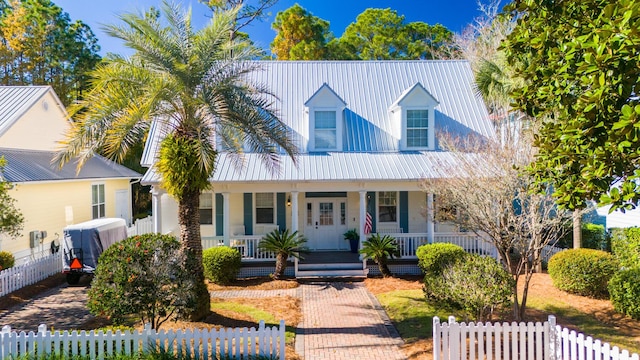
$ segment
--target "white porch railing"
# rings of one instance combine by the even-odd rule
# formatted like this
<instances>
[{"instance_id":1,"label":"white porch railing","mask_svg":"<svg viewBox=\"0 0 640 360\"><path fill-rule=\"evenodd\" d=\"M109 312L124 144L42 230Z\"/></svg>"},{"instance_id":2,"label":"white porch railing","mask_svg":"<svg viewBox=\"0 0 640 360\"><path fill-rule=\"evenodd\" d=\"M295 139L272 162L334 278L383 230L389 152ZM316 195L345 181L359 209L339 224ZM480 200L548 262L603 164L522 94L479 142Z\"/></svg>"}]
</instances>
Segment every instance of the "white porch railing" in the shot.
<instances>
[{"instance_id":1,"label":"white porch railing","mask_svg":"<svg viewBox=\"0 0 640 360\"><path fill-rule=\"evenodd\" d=\"M395 238L399 248L401 256L401 258L406 259L417 258L416 253L417 248L420 246L428 243L428 238L426 233L392 233L384 235L389 235Z\"/></svg>"},{"instance_id":2,"label":"white porch railing","mask_svg":"<svg viewBox=\"0 0 640 360\"><path fill-rule=\"evenodd\" d=\"M62 250L57 253L28 262L24 264L0 271L0 296L6 295L21 288L35 283L52 275L62 272Z\"/></svg>"},{"instance_id":3,"label":"white porch railing","mask_svg":"<svg viewBox=\"0 0 640 360\"><path fill-rule=\"evenodd\" d=\"M143 331L83 331L48 331L45 325L40 325L37 332L15 332L8 326L3 327L0 333L0 359L36 359L45 358L45 354L60 354L66 357L86 357L94 359L103 359L108 356L123 354L127 355L150 351L166 351L184 355L188 358L205 359L214 358L229 359L252 358L256 356L285 359L285 321L280 321L279 327L266 327L264 321L260 321L259 328L210 329L194 329L153 331L149 325Z\"/></svg>"},{"instance_id":4,"label":"white porch railing","mask_svg":"<svg viewBox=\"0 0 640 360\"><path fill-rule=\"evenodd\" d=\"M460 359L497 359L546 360L581 360L585 359L618 360L640 360L639 354L631 354L627 351L592 338L557 325L554 316L550 316L547 322L526 323L456 323L455 318L450 317L448 322L442 324L437 316L433 318L433 359L441 360Z\"/></svg>"},{"instance_id":5,"label":"white porch railing","mask_svg":"<svg viewBox=\"0 0 640 360\"><path fill-rule=\"evenodd\" d=\"M491 256L498 259L498 255L497 250L493 244L485 240L481 237L473 233L436 233L434 236L434 243L451 243L462 247L466 252L474 254Z\"/></svg>"},{"instance_id":6,"label":"white porch railing","mask_svg":"<svg viewBox=\"0 0 640 360\"><path fill-rule=\"evenodd\" d=\"M263 236L264 235L235 235L230 240L230 247L237 249L242 256L242 260L247 262L256 261L275 260L276 258L275 254L271 252L268 252L258 249L258 245ZM203 249L224 245L224 240L220 235L215 237L202 237L202 243Z\"/></svg>"},{"instance_id":7,"label":"white porch railing","mask_svg":"<svg viewBox=\"0 0 640 360\"><path fill-rule=\"evenodd\" d=\"M132 226L127 228L127 236L131 237L132 236L145 234L154 232L153 219L152 215L148 217L136 220Z\"/></svg>"}]
</instances>

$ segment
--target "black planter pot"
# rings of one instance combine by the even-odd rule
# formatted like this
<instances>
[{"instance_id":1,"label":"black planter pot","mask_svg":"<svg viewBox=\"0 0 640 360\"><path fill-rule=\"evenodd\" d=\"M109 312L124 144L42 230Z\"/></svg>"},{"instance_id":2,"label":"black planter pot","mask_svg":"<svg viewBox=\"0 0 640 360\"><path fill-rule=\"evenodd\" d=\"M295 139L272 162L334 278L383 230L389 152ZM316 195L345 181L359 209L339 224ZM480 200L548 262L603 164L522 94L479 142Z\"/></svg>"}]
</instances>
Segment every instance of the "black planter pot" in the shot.
<instances>
[{"instance_id":1,"label":"black planter pot","mask_svg":"<svg viewBox=\"0 0 640 360\"><path fill-rule=\"evenodd\" d=\"M349 238L350 243L351 253L357 253L358 251L359 240L357 239L352 239L354 238L350 239Z\"/></svg>"}]
</instances>

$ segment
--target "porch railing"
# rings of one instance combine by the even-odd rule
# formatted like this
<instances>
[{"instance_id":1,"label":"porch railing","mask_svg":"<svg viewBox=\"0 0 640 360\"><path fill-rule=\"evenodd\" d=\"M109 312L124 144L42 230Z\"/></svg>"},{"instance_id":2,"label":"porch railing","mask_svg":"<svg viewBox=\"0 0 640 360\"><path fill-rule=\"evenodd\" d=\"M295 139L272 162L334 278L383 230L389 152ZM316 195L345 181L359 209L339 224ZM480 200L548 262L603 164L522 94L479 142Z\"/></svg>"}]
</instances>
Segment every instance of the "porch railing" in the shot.
<instances>
[{"instance_id":1,"label":"porch railing","mask_svg":"<svg viewBox=\"0 0 640 360\"><path fill-rule=\"evenodd\" d=\"M275 253L264 251L258 249L258 244L264 235L235 235L230 240L230 247L237 249L242 256L243 261L256 261L275 260L276 258ZM223 237L219 236L214 237L202 237L202 244L204 250L212 247L224 245Z\"/></svg>"},{"instance_id":2,"label":"porch railing","mask_svg":"<svg viewBox=\"0 0 640 360\"><path fill-rule=\"evenodd\" d=\"M497 250L493 244L485 240L481 237L473 233L436 233L434 236L434 243L451 243L462 247L466 252L480 255L491 256L498 259L498 254Z\"/></svg>"}]
</instances>

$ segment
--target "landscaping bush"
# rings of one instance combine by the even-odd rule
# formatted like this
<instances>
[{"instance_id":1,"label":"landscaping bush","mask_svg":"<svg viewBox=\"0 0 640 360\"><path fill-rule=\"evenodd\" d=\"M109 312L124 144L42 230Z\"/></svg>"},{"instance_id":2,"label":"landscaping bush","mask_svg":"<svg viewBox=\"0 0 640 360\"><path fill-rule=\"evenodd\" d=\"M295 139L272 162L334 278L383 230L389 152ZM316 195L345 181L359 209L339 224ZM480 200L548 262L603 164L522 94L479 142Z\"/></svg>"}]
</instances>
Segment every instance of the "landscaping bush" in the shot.
<instances>
[{"instance_id":1,"label":"landscaping bush","mask_svg":"<svg viewBox=\"0 0 640 360\"><path fill-rule=\"evenodd\" d=\"M88 307L92 314L109 317L116 325L125 324L130 317L136 318L141 324L150 323L155 330L165 321L190 314L195 305L194 290L196 285L185 265L185 258L180 249L180 242L172 236L156 234L147 234L128 238L107 248L100 256L93 281L88 292Z\"/></svg>"},{"instance_id":2,"label":"landscaping bush","mask_svg":"<svg viewBox=\"0 0 640 360\"><path fill-rule=\"evenodd\" d=\"M15 258L12 253L5 251L0 251L0 271L6 269L13 267L15 264Z\"/></svg>"},{"instance_id":3,"label":"landscaping bush","mask_svg":"<svg viewBox=\"0 0 640 360\"><path fill-rule=\"evenodd\" d=\"M559 289L571 293L589 297L600 298L607 296L607 286L609 281L613 275L619 268L618 263L612 255L604 251L591 249L570 249L557 253L550 260L548 266L548 271L553 281L554 286Z\"/></svg>"},{"instance_id":4,"label":"landscaping bush","mask_svg":"<svg viewBox=\"0 0 640 360\"><path fill-rule=\"evenodd\" d=\"M366 259L372 259L378 266L383 277L390 277L392 274L388 266L388 259L399 258L401 255L396 239L389 235L383 235L376 233L370 236L367 240L362 243L362 248L360 252L364 257Z\"/></svg>"},{"instance_id":5,"label":"landscaping bush","mask_svg":"<svg viewBox=\"0 0 640 360\"><path fill-rule=\"evenodd\" d=\"M424 291L427 299L464 311L468 318L479 321L484 321L497 308L501 306L508 306L510 302L514 280L501 264L491 257L485 257L478 255L467 255L463 260L455 261L443 268L441 274L437 275L429 272L424 278Z\"/></svg>"},{"instance_id":6,"label":"landscaping bush","mask_svg":"<svg viewBox=\"0 0 640 360\"><path fill-rule=\"evenodd\" d=\"M599 224L589 223L583 223L581 226L582 243L581 244L582 248L585 248L610 251L610 239L604 226ZM555 245L560 248L566 248L568 249L573 248L573 231L572 226L570 223L565 230L564 235Z\"/></svg>"},{"instance_id":7,"label":"landscaping bush","mask_svg":"<svg viewBox=\"0 0 640 360\"><path fill-rule=\"evenodd\" d=\"M608 291L609 289L610 299L616 311L627 315L636 320L640 320L640 267L622 270L613 275L609 282Z\"/></svg>"},{"instance_id":8,"label":"landscaping bush","mask_svg":"<svg viewBox=\"0 0 640 360\"><path fill-rule=\"evenodd\" d=\"M619 262L621 267L626 269L640 267L640 228L628 228L624 229L613 229L611 237L611 246L613 255Z\"/></svg>"},{"instance_id":9,"label":"landscaping bush","mask_svg":"<svg viewBox=\"0 0 640 360\"><path fill-rule=\"evenodd\" d=\"M459 260L464 259L467 254L463 248L457 245L448 243L436 243L419 246L417 250L418 264L422 271L426 274L440 275L443 269L447 266Z\"/></svg>"},{"instance_id":10,"label":"landscaping bush","mask_svg":"<svg viewBox=\"0 0 640 360\"><path fill-rule=\"evenodd\" d=\"M220 246L203 250L203 265L205 278L217 284L228 284L236 279L241 267L241 254L235 249L225 246Z\"/></svg>"}]
</instances>

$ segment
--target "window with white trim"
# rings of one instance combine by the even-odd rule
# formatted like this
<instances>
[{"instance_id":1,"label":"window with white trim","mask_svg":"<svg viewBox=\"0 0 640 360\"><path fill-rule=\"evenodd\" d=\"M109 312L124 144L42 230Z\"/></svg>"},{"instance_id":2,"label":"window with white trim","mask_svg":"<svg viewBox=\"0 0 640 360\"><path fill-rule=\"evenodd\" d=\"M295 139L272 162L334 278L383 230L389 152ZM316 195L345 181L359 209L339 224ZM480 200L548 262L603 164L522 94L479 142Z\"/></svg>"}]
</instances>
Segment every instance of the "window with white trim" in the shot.
<instances>
[{"instance_id":1,"label":"window with white trim","mask_svg":"<svg viewBox=\"0 0 640 360\"><path fill-rule=\"evenodd\" d=\"M425 148L429 146L428 139L428 119L429 113L428 109L408 109L406 112L406 144L407 148Z\"/></svg>"},{"instance_id":2,"label":"window with white trim","mask_svg":"<svg viewBox=\"0 0 640 360\"><path fill-rule=\"evenodd\" d=\"M337 126L337 120L336 111L318 110L314 112L314 141L315 149L337 150L338 139Z\"/></svg>"},{"instance_id":3,"label":"window with white trim","mask_svg":"<svg viewBox=\"0 0 640 360\"><path fill-rule=\"evenodd\" d=\"M398 215L398 192L390 192L384 191L382 192L378 192L378 221L381 223L397 223Z\"/></svg>"},{"instance_id":4,"label":"window with white trim","mask_svg":"<svg viewBox=\"0 0 640 360\"><path fill-rule=\"evenodd\" d=\"M105 184L92 184L92 218L95 219L102 218L106 216L105 211L106 213L105 196Z\"/></svg>"},{"instance_id":5,"label":"window with white trim","mask_svg":"<svg viewBox=\"0 0 640 360\"><path fill-rule=\"evenodd\" d=\"M200 195L199 216L200 214L200 224L209 225L213 224L213 197L211 193L204 193Z\"/></svg>"},{"instance_id":6,"label":"window with white trim","mask_svg":"<svg viewBox=\"0 0 640 360\"><path fill-rule=\"evenodd\" d=\"M275 193L256 193L255 200L255 204L256 224L275 224Z\"/></svg>"}]
</instances>

